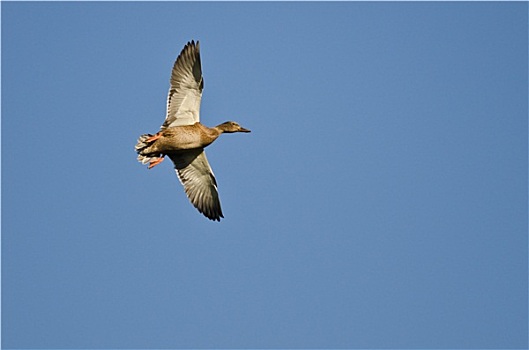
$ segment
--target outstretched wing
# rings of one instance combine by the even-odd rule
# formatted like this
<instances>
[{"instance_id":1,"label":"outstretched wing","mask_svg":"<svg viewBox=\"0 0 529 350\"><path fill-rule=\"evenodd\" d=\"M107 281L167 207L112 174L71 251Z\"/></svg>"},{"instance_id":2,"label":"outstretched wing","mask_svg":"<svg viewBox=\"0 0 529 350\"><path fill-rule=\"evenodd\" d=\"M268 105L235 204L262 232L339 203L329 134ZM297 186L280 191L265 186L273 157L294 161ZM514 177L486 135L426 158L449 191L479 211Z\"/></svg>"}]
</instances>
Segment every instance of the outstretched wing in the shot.
<instances>
[{"instance_id":1,"label":"outstretched wing","mask_svg":"<svg viewBox=\"0 0 529 350\"><path fill-rule=\"evenodd\" d=\"M184 125L191 125L199 121L199 115L202 92L204 84L203 81L201 67L199 42L190 41L186 44L174 64L172 71L170 82L170 89L168 94L166 119L161 127L163 129L170 127Z\"/></svg>"},{"instance_id":2,"label":"outstretched wing","mask_svg":"<svg viewBox=\"0 0 529 350\"><path fill-rule=\"evenodd\" d=\"M185 152L173 153L168 155L173 162L179 179L183 186L190 201L198 211L211 220L219 221L223 216L218 193L216 180L207 159L203 149L194 149Z\"/></svg>"}]
</instances>

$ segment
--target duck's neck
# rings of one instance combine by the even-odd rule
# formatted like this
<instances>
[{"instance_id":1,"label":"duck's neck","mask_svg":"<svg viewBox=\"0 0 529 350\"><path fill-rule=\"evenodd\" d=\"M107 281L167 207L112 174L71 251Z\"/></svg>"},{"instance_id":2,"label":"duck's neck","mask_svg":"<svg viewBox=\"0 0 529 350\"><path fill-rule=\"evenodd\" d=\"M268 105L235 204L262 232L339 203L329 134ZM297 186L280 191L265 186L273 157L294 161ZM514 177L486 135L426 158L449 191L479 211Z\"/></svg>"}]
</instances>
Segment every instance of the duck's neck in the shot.
<instances>
[{"instance_id":1,"label":"duck's neck","mask_svg":"<svg viewBox=\"0 0 529 350\"><path fill-rule=\"evenodd\" d=\"M211 128L200 124L203 130L202 142L203 142L208 145L210 144L218 138L223 132L224 131L220 129L216 126Z\"/></svg>"},{"instance_id":2,"label":"duck's neck","mask_svg":"<svg viewBox=\"0 0 529 350\"><path fill-rule=\"evenodd\" d=\"M217 132L217 137L221 134L225 132L229 132L228 125L227 127L226 123L223 123L211 128L212 131L213 129L216 134Z\"/></svg>"}]
</instances>

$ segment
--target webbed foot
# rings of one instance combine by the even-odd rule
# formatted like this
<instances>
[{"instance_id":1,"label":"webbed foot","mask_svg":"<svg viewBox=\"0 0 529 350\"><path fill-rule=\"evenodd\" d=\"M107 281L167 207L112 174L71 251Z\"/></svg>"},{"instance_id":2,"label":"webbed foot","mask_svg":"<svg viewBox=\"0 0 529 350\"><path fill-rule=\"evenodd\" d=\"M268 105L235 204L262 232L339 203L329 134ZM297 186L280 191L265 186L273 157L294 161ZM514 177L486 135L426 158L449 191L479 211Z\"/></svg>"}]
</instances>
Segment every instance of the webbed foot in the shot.
<instances>
[{"instance_id":1,"label":"webbed foot","mask_svg":"<svg viewBox=\"0 0 529 350\"><path fill-rule=\"evenodd\" d=\"M161 132L158 133L152 136L145 140L146 143L151 143L155 141L160 138L162 137Z\"/></svg>"},{"instance_id":2,"label":"webbed foot","mask_svg":"<svg viewBox=\"0 0 529 350\"><path fill-rule=\"evenodd\" d=\"M158 158L154 158L154 159L150 161L148 168L149 169L150 169L155 166L159 164L164 160L164 156Z\"/></svg>"}]
</instances>

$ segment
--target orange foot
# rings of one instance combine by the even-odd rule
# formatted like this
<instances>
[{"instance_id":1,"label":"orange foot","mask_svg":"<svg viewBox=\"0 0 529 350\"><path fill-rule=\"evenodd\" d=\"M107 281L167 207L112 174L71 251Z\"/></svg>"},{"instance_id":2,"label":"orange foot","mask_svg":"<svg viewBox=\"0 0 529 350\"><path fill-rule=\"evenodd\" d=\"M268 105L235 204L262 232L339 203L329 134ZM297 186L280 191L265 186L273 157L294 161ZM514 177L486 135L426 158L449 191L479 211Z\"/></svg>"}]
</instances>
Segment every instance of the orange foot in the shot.
<instances>
[{"instance_id":1,"label":"orange foot","mask_svg":"<svg viewBox=\"0 0 529 350\"><path fill-rule=\"evenodd\" d=\"M156 158L150 161L148 168L149 169L150 169L155 166L161 163L164 159L163 155L162 157Z\"/></svg>"},{"instance_id":2,"label":"orange foot","mask_svg":"<svg viewBox=\"0 0 529 350\"><path fill-rule=\"evenodd\" d=\"M160 132L152 136L144 141L149 143L154 141L158 139L162 136Z\"/></svg>"}]
</instances>

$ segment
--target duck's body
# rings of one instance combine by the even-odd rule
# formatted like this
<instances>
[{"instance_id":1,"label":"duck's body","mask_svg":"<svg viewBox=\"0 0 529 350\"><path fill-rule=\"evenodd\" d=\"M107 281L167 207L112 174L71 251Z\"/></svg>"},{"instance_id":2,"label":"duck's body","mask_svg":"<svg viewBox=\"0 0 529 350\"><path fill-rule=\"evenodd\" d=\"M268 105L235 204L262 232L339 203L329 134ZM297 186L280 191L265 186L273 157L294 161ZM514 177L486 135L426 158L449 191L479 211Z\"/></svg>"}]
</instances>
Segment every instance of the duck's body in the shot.
<instances>
[{"instance_id":1,"label":"duck's body","mask_svg":"<svg viewBox=\"0 0 529 350\"><path fill-rule=\"evenodd\" d=\"M149 169L162 162L166 155L173 161L178 176L188 197L194 206L209 219L219 221L223 217L218 196L216 181L203 149L215 141L222 133L245 132L251 132L236 123L229 121L211 128L199 123L199 111L203 85L199 48L199 44L191 41L184 48L174 64L171 80L171 88L169 92L166 120L157 134L145 134L140 137L135 147L139 161L143 164L149 163Z\"/></svg>"},{"instance_id":2,"label":"duck's body","mask_svg":"<svg viewBox=\"0 0 529 350\"><path fill-rule=\"evenodd\" d=\"M235 122L227 122L211 128L205 126L199 122L192 125L183 125L164 129L155 135L149 135L150 138L155 140L142 150L141 155L156 154L162 154L166 155L174 152L207 147L217 139L223 132L249 132L249 130L240 127L238 124L230 129L229 124ZM236 131L228 131L236 128Z\"/></svg>"}]
</instances>

